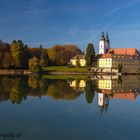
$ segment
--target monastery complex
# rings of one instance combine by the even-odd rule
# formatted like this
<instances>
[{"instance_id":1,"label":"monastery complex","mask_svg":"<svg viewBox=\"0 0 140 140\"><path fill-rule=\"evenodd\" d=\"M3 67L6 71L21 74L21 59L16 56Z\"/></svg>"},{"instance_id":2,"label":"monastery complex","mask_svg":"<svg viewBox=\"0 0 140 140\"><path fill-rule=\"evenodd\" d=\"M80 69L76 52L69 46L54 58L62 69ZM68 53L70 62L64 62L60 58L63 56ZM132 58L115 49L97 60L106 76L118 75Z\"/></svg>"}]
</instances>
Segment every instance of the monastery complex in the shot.
<instances>
[{"instance_id":1,"label":"monastery complex","mask_svg":"<svg viewBox=\"0 0 140 140\"><path fill-rule=\"evenodd\" d=\"M104 35L104 32L102 32L101 37L99 43L99 54L96 55L96 60L94 66L95 67L101 69L105 69L103 70L107 72L110 71L114 71L118 70L118 72L127 73L137 73L140 69L140 58L138 50L135 48L111 48L110 45L110 41L108 35L109 34ZM84 55L78 55L76 56L70 60L70 63L75 66L76 66L76 60L78 57L79 61L79 62L82 67L86 66L86 62L85 57Z\"/></svg>"}]
</instances>

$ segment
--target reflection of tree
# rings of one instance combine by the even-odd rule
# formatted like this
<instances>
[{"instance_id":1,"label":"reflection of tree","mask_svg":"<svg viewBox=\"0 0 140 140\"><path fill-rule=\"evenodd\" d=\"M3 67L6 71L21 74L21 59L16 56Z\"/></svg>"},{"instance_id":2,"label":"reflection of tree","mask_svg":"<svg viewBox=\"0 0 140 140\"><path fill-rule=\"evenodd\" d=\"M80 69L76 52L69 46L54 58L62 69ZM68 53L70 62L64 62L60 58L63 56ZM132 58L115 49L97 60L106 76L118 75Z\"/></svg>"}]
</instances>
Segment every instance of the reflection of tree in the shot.
<instances>
[{"instance_id":1,"label":"reflection of tree","mask_svg":"<svg viewBox=\"0 0 140 140\"><path fill-rule=\"evenodd\" d=\"M29 76L28 83L29 87L31 87L30 92L31 90L31 94L32 96L36 96L36 95L40 97L40 99L42 95L46 95L47 94L48 84L48 80L41 77L40 75L36 74L32 74Z\"/></svg>"},{"instance_id":2,"label":"reflection of tree","mask_svg":"<svg viewBox=\"0 0 140 140\"><path fill-rule=\"evenodd\" d=\"M92 103L95 93L95 90L93 84L91 80L89 80L86 82L85 91L85 95L87 103L90 103L88 104Z\"/></svg>"},{"instance_id":3,"label":"reflection of tree","mask_svg":"<svg viewBox=\"0 0 140 140\"><path fill-rule=\"evenodd\" d=\"M22 99L26 99L25 93L23 89L24 89L23 84L21 81L21 79L17 79L19 80L16 80L14 85L11 89L10 94L10 99L12 103L16 103L19 104L24 100Z\"/></svg>"},{"instance_id":4,"label":"reflection of tree","mask_svg":"<svg viewBox=\"0 0 140 140\"><path fill-rule=\"evenodd\" d=\"M33 74L29 75L28 83L29 87L33 87L31 88L36 89L39 85L39 75L37 74Z\"/></svg>"},{"instance_id":5,"label":"reflection of tree","mask_svg":"<svg viewBox=\"0 0 140 140\"><path fill-rule=\"evenodd\" d=\"M80 95L80 92L77 92L68 85L67 81L63 80L53 80L55 81L51 81L48 86L48 88L47 95L53 97L55 99L61 99L72 100L76 98Z\"/></svg>"}]
</instances>

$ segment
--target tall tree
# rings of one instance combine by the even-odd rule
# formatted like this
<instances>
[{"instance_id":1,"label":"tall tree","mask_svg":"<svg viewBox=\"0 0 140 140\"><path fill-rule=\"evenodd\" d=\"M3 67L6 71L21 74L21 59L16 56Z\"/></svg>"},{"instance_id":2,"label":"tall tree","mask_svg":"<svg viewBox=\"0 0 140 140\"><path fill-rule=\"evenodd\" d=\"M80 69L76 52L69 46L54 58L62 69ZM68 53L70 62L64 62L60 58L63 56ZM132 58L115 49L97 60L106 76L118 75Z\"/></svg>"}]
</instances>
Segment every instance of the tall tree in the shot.
<instances>
[{"instance_id":1,"label":"tall tree","mask_svg":"<svg viewBox=\"0 0 140 140\"><path fill-rule=\"evenodd\" d=\"M28 59L27 59L29 55L28 55L27 51L28 53L28 49L27 45L23 45L25 44L20 40L16 41L17 40L14 40L11 45L11 54L14 60L14 64L15 68L26 68L24 67L28 66Z\"/></svg>"},{"instance_id":2,"label":"tall tree","mask_svg":"<svg viewBox=\"0 0 140 140\"><path fill-rule=\"evenodd\" d=\"M22 53L23 57L22 64L22 68L28 68L28 62L30 58L30 55L29 50L27 45L25 44L23 48L23 55Z\"/></svg>"},{"instance_id":3,"label":"tall tree","mask_svg":"<svg viewBox=\"0 0 140 140\"><path fill-rule=\"evenodd\" d=\"M22 47L23 47L21 43L22 42L18 43L15 39L12 43L11 48L11 54L14 60L14 65L16 68L20 68L22 65L22 58L23 60L22 55Z\"/></svg>"},{"instance_id":4,"label":"tall tree","mask_svg":"<svg viewBox=\"0 0 140 140\"><path fill-rule=\"evenodd\" d=\"M85 58L86 60L86 65L89 66L87 67L92 66L95 56L95 52L94 45L91 43L89 43L87 47L86 52Z\"/></svg>"},{"instance_id":5,"label":"tall tree","mask_svg":"<svg viewBox=\"0 0 140 140\"><path fill-rule=\"evenodd\" d=\"M44 67L48 66L49 62L49 57L48 56L47 49L42 49L41 52L40 60L40 64L43 68Z\"/></svg>"}]
</instances>

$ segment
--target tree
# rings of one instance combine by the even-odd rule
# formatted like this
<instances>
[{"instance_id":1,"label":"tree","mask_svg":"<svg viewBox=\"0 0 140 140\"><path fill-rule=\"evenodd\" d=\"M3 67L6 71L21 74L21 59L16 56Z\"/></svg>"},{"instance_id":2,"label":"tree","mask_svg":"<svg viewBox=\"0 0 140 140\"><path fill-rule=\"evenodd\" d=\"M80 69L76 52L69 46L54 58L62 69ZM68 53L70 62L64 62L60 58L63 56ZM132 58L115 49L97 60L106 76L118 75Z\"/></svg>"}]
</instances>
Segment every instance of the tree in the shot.
<instances>
[{"instance_id":1,"label":"tree","mask_svg":"<svg viewBox=\"0 0 140 140\"><path fill-rule=\"evenodd\" d=\"M34 57L30 59L28 64L29 66L29 70L33 72L37 72L37 73L42 71L42 69L40 65L39 60L35 57Z\"/></svg>"},{"instance_id":2,"label":"tree","mask_svg":"<svg viewBox=\"0 0 140 140\"><path fill-rule=\"evenodd\" d=\"M7 52L7 54L6 52L2 61L2 67L6 69L10 68L13 64L13 59L10 54L10 53Z\"/></svg>"},{"instance_id":3,"label":"tree","mask_svg":"<svg viewBox=\"0 0 140 140\"><path fill-rule=\"evenodd\" d=\"M40 60L40 64L43 68L44 67L48 66L49 62L49 57L48 56L47 49L42 49L41 52Z\"/></svg>"},{"instance_id":4,"label":"tree","mask_svg":"<svg viewBox=\"0 0 140 140\"><path fill-rule=\"evenodd\" d=\"M95 56L95 54L94 45L90 43L89 43L87 47L86 52L85 58L86 60L86 65L89 66L87 67L92 66Z\"/></svg>"},{"instance_id":5,"label":"tree","mask_svg":"<svg viewBox=\"0 0 140 140\"><path fill-rule=\"evenodd\" d=\"M23 57L22 64L22 68L26 68L27 70L28 66L28 62L30 58L30 55L29 50L27 45L25 44L23 48L23 55L22 53Z\"/></svg>"},{"instance_id":6,"label":"tree","mask_svg":"<svg viewBox=\"0 0 140 140\"><path fill-rule=\"evenodd\" d=\"M2 68L2 61L3 57L2 52L0 52L0 68Z\"/></svg>"},{"instance_id":7,"label":"tree","mask_svg":"<svg viewBox=\"0 0 140 140\"><path fill-rule=\"evenodd\" d=\"M11 51L10 49L11 53L11 54L14 60L14 64L15 68L26 68L28 66L29 54L27 45L23 45L25 44L20 40L16 41L17 40L14 40L11 45Z\"/></svg>"},{"instance_id":8,"label":"tree","mask_svg":"<svg viewBox=\"0 0 140 140\"><path fill-rule=\"evenodd\" d=\"M48 49L48 55L51 62L51 65L67 65L72 57L74 57L74 56L79 54L79 55L83 53L81 51L77 46L73 45L56 45Z\"/></svg>"}]
</instances>

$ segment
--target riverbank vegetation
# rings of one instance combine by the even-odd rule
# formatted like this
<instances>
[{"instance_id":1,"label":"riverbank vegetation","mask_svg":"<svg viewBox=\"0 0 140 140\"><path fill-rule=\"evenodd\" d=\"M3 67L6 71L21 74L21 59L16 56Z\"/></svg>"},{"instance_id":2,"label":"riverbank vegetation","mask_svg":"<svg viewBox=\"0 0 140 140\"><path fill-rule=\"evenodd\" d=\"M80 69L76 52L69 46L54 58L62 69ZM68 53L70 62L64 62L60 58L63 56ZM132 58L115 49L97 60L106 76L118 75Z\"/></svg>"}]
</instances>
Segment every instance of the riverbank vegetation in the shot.
<instances>
[{"instance_id":1,"label":"riverbank vegetation","mask_svg":"<svg viewBox=\"0 0 140 140\"><path fill-rule=\"evenodd\" d=\"M29 69L34 72L39 72L43 69L42 68L49 66L67 66L71 58L78 54L80 55L83 54L81 50L75 45L56 45L50 48L43 48L43 46L41 44L39 47L35 48L30 47L25 44L22 40L13 40L11 44L7 43L4 42L0 40L0 69L7 69L11 70L16 69Z\"/></svg>"}]
</instances>

